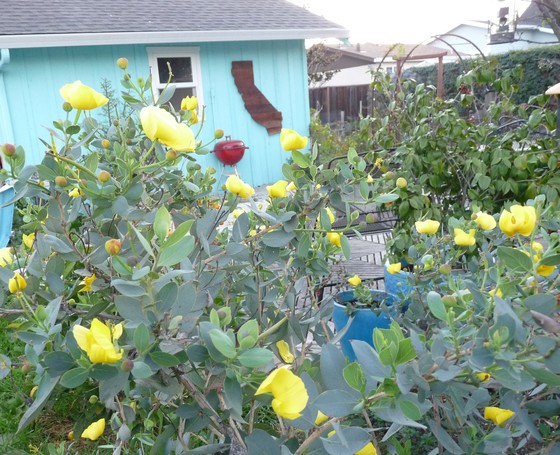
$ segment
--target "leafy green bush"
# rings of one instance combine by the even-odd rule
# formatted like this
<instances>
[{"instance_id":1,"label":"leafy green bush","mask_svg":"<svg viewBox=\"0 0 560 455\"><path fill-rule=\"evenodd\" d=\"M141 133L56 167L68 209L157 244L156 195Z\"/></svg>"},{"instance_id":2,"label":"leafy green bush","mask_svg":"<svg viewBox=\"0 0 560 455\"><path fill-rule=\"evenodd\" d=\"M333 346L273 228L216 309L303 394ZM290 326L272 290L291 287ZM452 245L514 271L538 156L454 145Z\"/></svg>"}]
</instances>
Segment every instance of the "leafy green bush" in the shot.
<instances>
[{"instance_id":1,"label":"leafy green bush","mask_svg":"<svg viewBox=\"0 0 560 455\"><path fill-rule=\"evenodd\" d=\"M347 363L328 324L333 310L332 295L319 302L314 288L330 276L332 262L351 255L345 227L333 230L333 207L346 206L348 225L356 220L349 203L394 204L405 185L380 193L381 181L368 177L368 163L352 149L330 169L317 162L317 147L304 154L308 139L291 130L281 131L280 145L291 154L292 163L282 166L286 179L269 186L267 204L259 205L252 188L234 174L227 179L224 192L218 191L213 169L202 170L193 157L200 146L193 131L197 116L196 100L187 97L177 113L167 103L174 91L171 85L154 101L148 81L133 82L120 59L130 115L103 127L90 112L109 101L78 82L62 87L67 118L54 122L55 130L41 165L23 166L20 149L7 160L15 177L16 196L29 204L15 248L0 249L0 306L10 321L10 333L26 344L23 352L36 387L32 400L21 409L20 432L49 411L64 415L52 398L71 389L83 411L72 427L86 454L93 443L117 453L340 454L411 453L407 427L428 433L421 447L454 453L498 453L544 437L536 426L557 410L558 379L555 310L550 301L557 293L560 250L557 236L548 235L559 212L536 198L531 226L520 233L533 241L537 234L549 243L539 251L510 236L512 221L489 234L477 234L471 247L449 250L449 259L459 252L480 259L461 280L451 273L425 283L405 314L391 314L396 320L389 329L371 331L376 350L366 343L354 342L357 362ZM411 259L445 249L450 243L447 236L440 242L414 238L409 241ZM447 308L442 293L448 289L459 292L455 305ZM54 441L43 450L53 454L65 452L64 441ZM7 377L17 365L4 356L0 373ZM468 220L448 220L450 227L469 229ZM491 282L503 289L502 297L490 296ZM482 385L479 373L490 374L492 382ZM409 108L431 112L426 104ZM542 275L542 265L554 270Z\"/></svg>"},{"instance_id":2,"label":"leafy green bush","mask_svg":"<svg viewBox=\"0 0 560 455\"><path fill-rule=\"evenodd\" d=\"M508 201L524 202L540 193L545 194L550 204L557 204L560 192L560 175L556 150L557 139L550 133L556 128L556 116L547 107L551 97L541 95L522 105L514 104L513 98L521 72L519 68L502 71L497 67L483 64L457 79L457 85L464 91L452 99L439 99L433 87L409 80L404 82L398 91L389 79L380 78L376 79L376 89L389 101L372 120L373 128L372 143L385 150L385 163L392 171L386 174L387 190L396 188L400 197L393 207L400 218L389 247L392 261L408 258L408 249L413 243L411 232L414 222L425 218L444 221L451 216L460 217L481 210L495 213ZM475 95L491 87L496 93L495 100L489 101ZM398 177L405 180L406 185L396 185Z\"/></svg>"},{"instance_id":3,"label":"leafy green bush","mask_svg":"<svg viewBox=\"0 0 560 455\"><path fill-rule=\"evenodd\" d=\"M518 91L512 95L515 103L523 103L531 97L542 94L551 86L558 82L558 75L560 68L560 46L555 45L520 51L513 51L488 57L491 63L504 69L523 68L523 76L518 82ZM444 98L453 98L457 92L456 80L459 76L469 71L473 65L477 66L481 63L479 57L473 61L467 60L444 64ZM426 67L412 69L412 77L419 83L435 85L437 80L437 65Z\"/></svg>"}]
</instances>

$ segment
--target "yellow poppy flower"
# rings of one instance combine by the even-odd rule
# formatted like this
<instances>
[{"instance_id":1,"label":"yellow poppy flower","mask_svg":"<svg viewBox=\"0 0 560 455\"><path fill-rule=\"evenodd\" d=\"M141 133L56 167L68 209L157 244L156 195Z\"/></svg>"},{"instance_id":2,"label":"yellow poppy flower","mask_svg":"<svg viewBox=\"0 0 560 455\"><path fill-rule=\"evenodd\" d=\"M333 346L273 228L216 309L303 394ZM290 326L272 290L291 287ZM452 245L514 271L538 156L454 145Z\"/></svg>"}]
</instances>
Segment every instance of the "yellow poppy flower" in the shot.
<instances>
[{"instance_id":1,"label":"yellow poppy flower","mask_svg":"<svg viewBox=\"0 0 560 455\"><path fill-rule=\"evenodd\" d=\"M498 407L485 407L484 412L484 418L493 422L497 425L501 425L507 420L514 416L515 412L507 409L503 409Z\"/></svg>"},{"instance_id":2,"label":"yellow poppy flower","mask_svg":"<svg viewBox=\"0 0 560 455\"><path fill-rule=\"evenodd\" d=\"M536 222L536 212L534 206L526 206L514 205L510 207L510 211L505 210L501 213L499 221L499 227L508 237L512 237L517 233L527 237L530 236L535 228Z\"/></svg>"},{"instance_id":3,"label":"yellow poppy flower","mask_svg":"<svg viewBox=\"0 0 560 455\"><path fill-rule=\"evenodd\" d=\"M400 272L402 268L402 264L399 262L397 263L392 263L387 266L387 271L391 274L396 274Z\"/></svg>"},{"instance_id":4,"label":"yellow poppy flower","mask_svg":"<svg viewBox=\"0 0 560 455\"><path fill-rule=\"evenodd\" d=\"M328 241L332 244L338 247L341 247L341 238L340 234L334 232L330 232L326 234L327 236Z\"/></svg>"},{"instance_id":5,"label":"yellow poppy flower","mask_svg":"<svg viewBox=\"0 0 560 455\"><path fill-rule=\"evenodd\" d=\"M295 359L294 355L290 352L290 350L289 346L287 342L283 340L281 340L276 343L276 346L280 355L282 359L285 363L289 364L293 363Z\"/></svg>"},{"instance_id":6,"label":"yellow poppy flower","mask_svg":"<svg viewBox=\"0 0 560 455\"><path fill-rule=\"evenodd\" d=\"M88 86L83 84L79 80L72 83L66 84L59 90L60 94L74 109L85 110L91 110L103 106L109 101L107 97Z\"/></svg>"},{"instance_id":7,"label":"yellow poppy flower","mask_svg":"<svg viewBox=\"0 0 560 455\"><path fill-rule=\"evenodd\" d=\"M416 221L415 223L415 227L416 229L419 234L426 234L431 235L435 234L438 230L440 225L440 222L433 220L427 219L429 220L420 221Z\"/></svg>"},{"instance_id":8,"label":"yellow poppy flower","mask_svg":"<svg viewBox=\"0 0 560 455\"><path fill-rule=\"evenodd\" d=\"M254 194L255 192L254 188L242 181L238 176L234 175L230 175L226 181L225 185L227 190L232 193L242 198L247 198Z\"/></svg>"},{"instance_id":9,"label":"yellow poppy flower","mask_svg":"<svg viewBox=\"0 0 560 455\"><path fill-rule=\"evenodd\" d=\"M481 213L480 211L475 214L476 218L474 220L482 230L491 230L495 228L497 224L496 221L492 215L482 212Z\"/></svg>"},{"instance_id":10,"label":"yellow poppy flower","mask_svg":"<svg viewBox=\"0 0 560 455\"><path fill-rule=\"evenodd\" d=\"M116 325L111 328L96 318L93 318L90 330L77 324L73 328L73 334L79 347L85 352L92 363L113 363L121 359L123 354L123 350L117 351L113 342L119 339L123 331L122 323Z\"/></svg>"},{"instance_id":11,"label":"yellow poppy flower","mask_svg":"<svg viewBox=\"0 0 560 455\"><path fill-rule=\"evenodd\" d=\"M6 267L11 264L13 263L13 261L12 248L8 247L2 247L4 248L0 248L0 267Z\"/></svg>"},{"instance_id":12,"label":"yellow poppy flower","mask_svg":"<svg viewBox=\"0 0 560 455\"><path fill-rule=\"evenodd\" d=\"M458 228L454 228L454 241L456 245L461 246L472 246L476 243L475 234L476 233L475 229L470 229L468 233Z\"/></svg>"},{"instance_id":13,"label":"yellow poppy flower","mask_svg":"<svg viewBox=\"0 0 560 455\"><path fill-rule=\"evenodd\" d=\"M347 282L353 286L355 286L355 287L361 284L362 282L361 278L357 275L354 275L354 276L348 279Z\"/></svg>"},{"instance_id":14,"label":"yellow poppy flower","mask_svg":"<svg viewBox=\"0 0 560 455\"><path fill-rule=\"evenodd\" d=\"M303 149L307 146L308 142L308 138L300 135L292 129L282 128L280 135L280 140L282 148L286 151L292 151L296 150Z\"/></svg>"},{"instance_id":15,"label":"yellow poppy flower","mask_svg":"<svg viewBox=\"0 0 560 455\"><path fill-rule=\"evenodd\" d=\"M20 273L16 272L15 272L13 276L9 279L8 286L9 290L11 293L15 293L20 292L27 287L27 283L26 281Z\"/></svg>"},{"instance_id":16,"label":"yellow poppy flower","mask_svg":"<svg viewBox=\"0 0 560 455\"><path fill-rule=\"evenodd\" d=\"M93 441L97 440L104 432L106 423L104 418L102 418L97 421L92 423L82 432L81 437L89 439Z\"/></svg>"},{"instance_id":17,"label":"yellow poppy flower","mask_svg":"<svg viewBox=\"0 0 560 455\"><path fill-rule=\"evenodd\" d=\"M284 180L279 180L274 184L266 187L268 194L271 199L274 198L282 198L287 196L287 190L288 182Z\"/></svg>"},{"instance_id":18,"label":"yellow poppy flower","mask_svg":"<svg viewBox=\"0 0 560 455\"><path fill-rule=\"evenodd\" d=\"M175 117L164 109L157 106L146 106L140 112L140 119L142 127L147 137L152 140L156 140L178 151L191 152L195 150L195 136L191 129L184 123L178 123Z\"/></svg>"},{"instance_id":19,"label":"yellow poppy flower","mask_svg":"<svg viewBox=\"0 0 560 455\"><path fill-rule=\"evenodd\" d=\"M198 106L198 100L196 96L188 96L184 98L183 98L181 102L181 110L187 110L191 111L195 110Z\"/></svg>"},{"instance_id":20,"label":"yellow poppy flower","mask_svg":"<svg viewBox=\"0 0 560 455\"><path fill-rule=\"evenodd\" d=\"M292 181L287 185L286 190L289 191L295 191L297 188L294 182Z\"/></svg>"},{"instance_id":21,"label":"yellow poppy flower","mask_svg":"<svg viewBox=\"0 0 560 455\"><path fill-rule=\"evenodd\" d=\"M31 249L33 245L35 238L35 233L28 234L30 235L24 234L22 236L22 241L25 246L27 249Z\"/></svg>"},{"instance_id":22,"label":"yellow poppy flower","mask_svg":"<svg viewBox=\"0 0 560 455\"><path fill-rule=\"evenodd\" d=\"M92 289L92 285L96 278L95 274L90 275L92 276L86 277L85 277L83 281L80 283L84 286L78 291L81 292L90 292L94 289Z\"/></svg>"},{"instance_id":23,"label":"yellow poppy flower","mask_svg":"<svg viewBox=\"0 0 560 455\"><path fill-rule=\"evenodd\" d=\"M256 391L255 395L270 393L273 395L272 406L273 410L281 417L289 419L295 419L301 416L301 413L306 407L309 397L304 384L302 380L287 368L278 368L269 374Z\"/></svg>"}]
</instances>

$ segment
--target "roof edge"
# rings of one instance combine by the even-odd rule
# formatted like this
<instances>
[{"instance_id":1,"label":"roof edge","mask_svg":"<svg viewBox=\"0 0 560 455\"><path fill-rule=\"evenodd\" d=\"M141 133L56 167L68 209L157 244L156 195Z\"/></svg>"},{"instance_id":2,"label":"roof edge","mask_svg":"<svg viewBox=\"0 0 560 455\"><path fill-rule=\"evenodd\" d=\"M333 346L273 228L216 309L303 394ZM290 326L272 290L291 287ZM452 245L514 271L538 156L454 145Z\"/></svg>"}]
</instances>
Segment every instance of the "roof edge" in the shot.
<instances>
[{"instance_id":1,"label":"roof edge","mask_svg":"<svg viewBox=\"0 0 560 455\"><path fill-rule=\"evenodd\" d=\"M343 39L349 37L349 30L340 28L325 28L321 29L295 29L273 30L234 30L212 31L179 31L157 32L122 32L100 33L9 35L0 35L0 48L40 48L78 46L132 44L194 43L209 42L244 41L275 40L289 40L323 38L339 38Z\"/></svg>"}]
</instances>

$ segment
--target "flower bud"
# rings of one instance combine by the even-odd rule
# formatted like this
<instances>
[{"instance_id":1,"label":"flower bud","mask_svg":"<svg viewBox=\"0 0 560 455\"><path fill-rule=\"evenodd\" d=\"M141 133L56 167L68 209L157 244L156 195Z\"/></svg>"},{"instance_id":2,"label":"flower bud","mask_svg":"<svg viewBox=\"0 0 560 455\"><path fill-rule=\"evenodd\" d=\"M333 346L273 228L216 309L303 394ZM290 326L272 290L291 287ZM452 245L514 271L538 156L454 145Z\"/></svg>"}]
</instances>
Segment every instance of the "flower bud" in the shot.
<instances>
[{"instance_id":1,"label":"flower bud","mask_svg":"<svg viewBox=\"0 0 560 455\"><path fill-rule=\"evenodd\" d=\"M224 135L224 131L221 129L216 129L214 133L214 138L217 139L221 139Z\"/></svg>"},{"instance_id":2,"label":"flower bud","mask_svg":"<svg viewBox=\"0 0 560 455\"><path fill-rule=\"evenodd\" d=\"M101 144L104 149L109 149L111 146L111 142L107 139L103 139Z\"/></svg>"},{"instance_id":3,"label":"flower bud","mask_svg":"<svg viewBox=\"0 0 560 455\"><path fill-rule=\"evenodd\" d=\"M389 171L384 174L383 175L384 179L387 180L391 180L393 179L395 175L393 171Z\"/></svg>"},{"instance_id":4,"label":"flower bud","mask_svg":"<svg viewBox=\"0 0 560 455\"><path fill-rule=\"evenodd\" d=\"M103 170L98 174L97 178L99 182L104 183L110 180L111 176L111 175L108 171L104 170Z\"/></svg>"},{"instance_id":5,"label":"flower bud","mask_svg":"<svg viewBox=\"0 0 560 455\"><path fill-rule=\"evenodd\" d=\"M402 189L406 187L407 185L407 181L405 178L401 177L399 177L396 181L396 185L397 187Z\"/></svg>"},{"instance_id":6,"label":"flower bud","mask_svg":"<svg viewBox=\"0 0 560 455\"><path fill-rule=\"evenodd\" d=\"M89 398L88 402L91 404L93 404L97 403L99 399L98 396L95 395L91 395Z\"/></svg>"},{"instance_id":7,"label":"flower bud","mask_svg":"<svg viewBox=\"0 0 560 455\"><path fill-rule=\"evenodd\" d=\"M127 265L133 267L137 265L139 261L137 257L135 256L128 256L126 259Z\"/></svg>"},{"instance_id":8,"label":"flower bud","mask_svg":"<svg viewBox=\"0 0 560 455\"><path fill-rule=\"evenodd\" d=\"M166 153L166 160L169 161L174 161L177 157L177 152L174 150L168 150Z\"/></svg>"},{"instance_id":9,"label":"flower bud","mask_svg":"<svg viewBox=\"0 0 560 455\"><path fill-rule=\"evenodd\" d=\"M120 251L122 247L122 243L120 240L116 239L111 239L105 242L105 248L108 254L112 256L117 255Z\"/></svg>"},{"instance_id":10,"label":"flower bud","mask_svg":"<svg viewBox=\"0 0 560 455\"><path fill-rule=\"evenodd\" d=\"M68 185L67 179L63 176L58 175L60 176L55 177L55 183L57 186L64 187Z\"/></svg>"},{"instance_id":11,"label":"flower bud","mask_svg":"<svg viewBox=\"0 0 560 455\"><path fill-rule=\"evenodd\" d=\"M113 126L115 126L115 127L119 125L119 121L115 119L113 122Z\"/></svg>"},{"instance_id":12,"label":"flower bud","mask_svg":"<svg viewBox=\"0 0 560 455\"><path fill-rule=\"evenodd\" d=\"M206 169L206 173L207 173L212 175L216 173L216 169L213 167L207 167Z\"/></svg>"},{"instance_id":13,"label":"flower bud","mask_svg":"<svg viewBox=\"0 0 560 455\"><path fill-rule=\"evenodd\" d=\"M451 273L451 266L448 264L442 264L439 269L440 273L445 274L443 275Z\"/></svg>"},{"instance_id":14,"label":"flower bud","mask_svg":"<svg viewBox=\"0 0 560 455\"><path fill-rule=\"evenodd\" d=\"M128 372L132 370L134 366L134 364L132 360L128 359L124 361L123 362L121 365L121 370L125 372Z\"/></svg>"},{"instance_id":15,"label":"flower bud","mask_svg":"<svg viewBox=\"0 0 560 455\"><path fill-rule=\"evenodd\" d=\"M7 143L2 146L2 152L5 156L10 157L15 155L16 151L15 145Z\"/></svg>"},{"instance_id":16,"label":"flower bud","mask_svg":"<svg viewBox=\"0 0 560 455\"><path fill-rule=\"evenodd\" d=\"M70 112L74 109L73 108L70 102L64 102L62 106L63 110L66 112Z\"/></svg>"},{"instance_id":17,"label":"flower bud","mask_svg":"<svg viewBox=\"0 0 560 455\"><path fill-rule=\"evenodd\" d=\"M367 224L373 224L378 220L378 216L376 214L372 213L368 213L365 219Z\"/></svg>"},{"instance_id":18,"label":"flower bud","mask_svg":"<svg viewBox=\"0 0 560 455\"><path fill-rule=\"evenodd\" d=\"M48 315L44 306L42 305L38 305L35 310L35 315L38 320L43 321L48 317Z\"/></svg>"},{"instance_id":19,"label":"flower bud","mask_svg":"<svg viewBox=\"0 0 560 455\"><path fill-rule=\"evenodd\" d=\"M123 70L127 69L128 65L128 59L122 57L117 60L117 66L121 69Z\"/></svg>"}]
</instances>

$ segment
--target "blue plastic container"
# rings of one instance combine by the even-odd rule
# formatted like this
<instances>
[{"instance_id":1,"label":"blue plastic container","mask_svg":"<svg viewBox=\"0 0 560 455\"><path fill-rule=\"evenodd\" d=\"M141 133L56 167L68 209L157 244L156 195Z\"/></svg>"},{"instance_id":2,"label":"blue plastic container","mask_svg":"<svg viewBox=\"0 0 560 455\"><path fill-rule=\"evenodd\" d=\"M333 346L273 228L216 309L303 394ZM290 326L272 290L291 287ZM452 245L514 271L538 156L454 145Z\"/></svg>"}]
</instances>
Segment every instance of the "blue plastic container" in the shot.
<instances>
[{"instance_id":1,"label":"blue plastic container","mask_svg":"<svg viewBox=\"0 0 560 455\"><path fill-rule=\"evenodd\" d=\"M376 328L388 329L392 320L390 314L382 312L378 315L369 308L360 308L355 310L354 314L354 318L350 326L340 341L341 347L344 354L352 363L356 358L351 345L351 340L359 340L364 341L373 347L373 330ZM333 320L336 330L341 332L346 326L349 319L346 308L346 303L351 302L354 298L354 292L350 290L337 293L337 302L334 303ZM371 290L372 294L383 295L387 306L392 306L399 301L398 297L385 291L377 290Z\"/></svg>"},{"instance_id":2,"label":"blue plastic container","mask_svg":"<svg viewBox=\"0 0 560 455\"><path fill-rule=\"evenodd\" d=\"M396 296L400 297L404 300L408 300L410 294L414 291L413 280L414 279L411 273L405 271L401 271L395 274L389 273L386 265L384 268L384 277L385 291Z\"/></svg>"}]
</instances>

